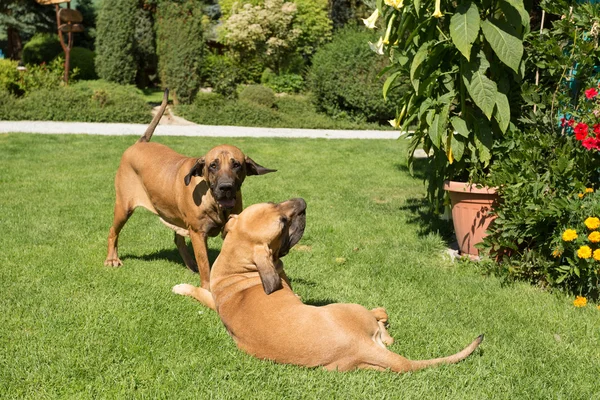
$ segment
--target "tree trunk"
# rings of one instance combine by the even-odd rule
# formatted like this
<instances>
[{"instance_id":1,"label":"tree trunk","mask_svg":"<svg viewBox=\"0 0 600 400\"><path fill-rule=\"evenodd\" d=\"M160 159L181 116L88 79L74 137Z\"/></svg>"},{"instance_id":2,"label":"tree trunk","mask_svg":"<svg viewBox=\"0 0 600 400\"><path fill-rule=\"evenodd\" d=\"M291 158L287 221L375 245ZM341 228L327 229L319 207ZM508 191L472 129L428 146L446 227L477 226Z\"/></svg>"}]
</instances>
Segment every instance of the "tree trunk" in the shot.
<instances>
[{"instance_id":1,"label":"tree trunk","mask_svg":"<svg viewBox=\"0 0 600 400\"><path fill-rule=\"evenodd\" d=\"M7 52L7 57L13 60L21 60L21 55L22 47L23 47L21 38L18 30L13 27L8 27L7 30L8 47Z\"/></svg>"}]
</instances>

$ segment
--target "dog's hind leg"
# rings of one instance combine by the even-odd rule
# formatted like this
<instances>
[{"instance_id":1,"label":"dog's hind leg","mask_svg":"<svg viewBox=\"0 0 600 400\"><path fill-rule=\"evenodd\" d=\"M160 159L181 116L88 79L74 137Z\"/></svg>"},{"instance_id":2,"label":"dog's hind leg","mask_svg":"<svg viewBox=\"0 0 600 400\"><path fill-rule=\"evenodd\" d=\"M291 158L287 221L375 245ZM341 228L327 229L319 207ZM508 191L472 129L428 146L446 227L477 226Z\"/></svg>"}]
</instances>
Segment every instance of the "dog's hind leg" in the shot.
<instances>
[{"instance_id":1,"label":"dog's hind leg","mask_svg":"<svg viewBox=\"0 0 600 400\"><path fill-rule=\"evenodd\" d=\"M381 307L375 308L371 310L377 321L379 327L380 333L380 338L383 343L387 346L393 345L394 340L387 331L386 326L388 319L388 315L385 309Z\"/></svg>"},{"instance_id":2,"label":"dog's hind leg","mask_svg":"<svg viewBox=\"0 0 600 400\"><path fill-rule=\"evenodd\" d=\"M194 259L190 254L187 246L185 242L185 238L176 232L175 231L174 237L174 241L180 254L183 259L186 266L193 272L198 273L198 266Z\"/></svg>"},{"instance_id":3,"label":"dog's hind leg","mask_svg":"<svg viewBox=\"0 0 600 400\"><path fill-rule=\"evenodd\" d=\"M177 294L193 297L207 307L213 310L216 310L216 308L213 297L210 291L207 290L200 287L196 287L192 285L188 284L178 284L173 287L172 291Z\"/></svg>"},{"instance_id":4,"label":"dog's hind leg","mask_svg":"<svg viewBox=\"0 0 600 400\"><path fill-rule=\"evenodd\" d=\"M115 267L122 266L122 262L118 256L118 237L121 230L133 212L133 209L129 208L125 205L117 198L115 203L113 223L109 231L108 240L108 248L106 260L104 261L104 265Z\"/></svg>"}]
</instances>

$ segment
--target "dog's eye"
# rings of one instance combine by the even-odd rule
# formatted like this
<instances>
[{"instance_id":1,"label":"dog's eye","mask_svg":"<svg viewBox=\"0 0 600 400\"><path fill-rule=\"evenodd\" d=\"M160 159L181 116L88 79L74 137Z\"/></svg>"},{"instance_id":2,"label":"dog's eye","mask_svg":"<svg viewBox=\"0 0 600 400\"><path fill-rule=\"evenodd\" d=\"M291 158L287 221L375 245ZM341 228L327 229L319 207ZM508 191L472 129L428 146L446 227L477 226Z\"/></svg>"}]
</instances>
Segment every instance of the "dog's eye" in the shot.
<instances>
[{"instance_id":1,"label":"dog's eye","mask_svg":"<svg viewBox=\"0 0 600 400\"><path fill-rule=\"evenodd\" d=\"M287 217L283 216L279 218L281 219L280 220L283 224L287 224L289 220L288 219Z\"/></svg>"},{"instance_id":2,"label":"dog's eye","mask_svg":"<svg viewBox=\"0 0 600 400\"><path fill-rule=\"evenodd\" d=\"M239 162L235 161L232 163L232 167L235 169L237 169L241 167L241 164Z\"/></svg>"},{"instance_id":3,"label":"dog's eye","mask_svg":"<svg viewBox=\"0 0 600 400\"><path fill-rule=\"evenodd\" d=\"M214 162L210 164L209 167L209 168L213 170L217 169L217 164Z\"/></svg>"}]
</instances>

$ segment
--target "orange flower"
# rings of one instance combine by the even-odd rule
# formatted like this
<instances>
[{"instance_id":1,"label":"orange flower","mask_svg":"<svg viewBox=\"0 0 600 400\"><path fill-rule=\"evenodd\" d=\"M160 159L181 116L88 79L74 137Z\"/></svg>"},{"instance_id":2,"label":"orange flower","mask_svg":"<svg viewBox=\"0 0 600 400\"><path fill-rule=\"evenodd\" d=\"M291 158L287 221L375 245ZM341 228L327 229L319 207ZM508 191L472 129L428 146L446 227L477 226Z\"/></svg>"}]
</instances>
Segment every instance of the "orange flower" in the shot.
<instances>
[{"instance_id":1,"label":"orange flower","mask_svg":"<svg viewBox=\"0 0 600 400\"><path fill-rule=\"evenodd\" d=\"M584 195L583 193L579 193L578 195L579 199L581 199L585 196Z\"/></svg>"},{"instance_id":2,"label":"orange flower","mask_svg":"<svg viewBox=\"0 0 600 400\"><path fill-rule=\"evenodd\" d=\"M586 188L585 191L585 193L593 193L594 191L594 189L592 188Z\"/></svg>"},{"instance_id":3,"label":"orange flower","mask_svg":"<svg viewBox=\"0 0 600 400\"><path fill-rule=\"evenodd\" d=\"M600 261L600 249L597 249L593 252L593 256L594 260L599 261Z\"/></svg>"},{"instance_id":4,"label":"orange flower","mask_svg":"<svg viewBox=\"0 0 600 400\"><path fill-rule=\"evenodd\" d=\"M556 249L552 252L552 256L555 258L557 258L561 256L562 252L558 248Z\"/></svg>"},{"instance_id":5,"label":"orange flower","mask_svg":"<svg viewBox=\"0 0 600 400\"><path fill-rule=\"evenodd\" d=\"M577 296L575 300L573 301L573 305L576 307L585 307L587 304L587 300L586 298L581 296Z\"/></svg>"},{"instance_id":6,"label":"orange flower","mask_svg":"<svg viewBox=\"0 0 600 400\"><path fill-rule=\"evenodd\" d=\"M600 232L596 231L594 231L590 233L588 237L588 240L593 243L597 243L600 242Z\"/></svg>"}]
</instances>

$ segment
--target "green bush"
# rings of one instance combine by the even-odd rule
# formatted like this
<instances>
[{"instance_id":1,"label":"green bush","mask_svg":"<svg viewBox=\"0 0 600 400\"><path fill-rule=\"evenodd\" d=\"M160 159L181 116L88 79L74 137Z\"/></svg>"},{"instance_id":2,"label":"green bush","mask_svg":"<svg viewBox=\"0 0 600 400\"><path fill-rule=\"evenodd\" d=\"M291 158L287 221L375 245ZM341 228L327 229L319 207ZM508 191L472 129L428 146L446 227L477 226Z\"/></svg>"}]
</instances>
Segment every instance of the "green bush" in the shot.
<instances>
[{"instance_id":1,"label":"green bush","mask_svg":"<svg viewBox=\"0 0 600 400\"><path fill-rule=\"evenodd\" d=\"M386 123L395 116L395 96L385 103L382 97L381 88L385 77L378 78L378 73L386 64L385 58L377 55L369 48L368 41L376 41L376 37L369 31L351 29L343 29L337 33L331 43L326 44L317 51L312 60L313 64L307 78L308 89L315 95L313 99L318 109L334 117L346 114L350 116L372 122Z\"/></svg>"},{"instance_id":2,"label":"green bush","mask_svg":"<svg viewBox=\"0 0 600 400\"><path fill-rule=\"evenodd\" d=\"M48 63L60 55L64 53L57 34L43 33L35 34L30 41L25 44L22 51L22 59L25 64L32 65L37 65L43 63Z\"/></svg>"},{"instance_id":3,"label":"green bush","mask_svg":"<svg viewBox=\"0 0 600 400\"><path fill-rule=\"evenodd\" d=\"M28 65L26 70L20 73L19 82L20 88L25 95L26 95L33 91L40 89L53 89L58 88L64 84L63 78L64 76L64 60L62 57L58 57L48 64L32 65ZM72 81L77 78L77 69L71 76Z\"/></svg>"},{"instance_id":4,"label":"green bush","mask_svg":"<svg viewBox=\"0 0 600 400\"><path fill-rule=\"evenodd\" d=\"M18 62L6 59L0 59L0 91L7 92L11 94L15 94L19 95L23 93L19 82L20 77L18 69L17 71Z\"/></svg>"},{"instance_id":5,"label":"green bush","mask_svg":"<svg viewBox=\"0 0 600 400\"><path fill-rule=\"evenodd\" d=\"M161 0L158 5L156 21L157 25L156 35L157 45L157 52L159 59L159 72L162 84L172 90L174 102L188 104L192 102L197 93L200 86L200 78L203 50L203 19L202 8L203 2L199 0L185 0L181 2L165 0Z\"/></svg>"},{"instance_id":6,"label":"green bush","mask_svg":"<svg viewBox=\"0 0 600 400\"><path fill-rule=\"evenodd\" d=\"M107 122L148 123L151 119L151 108L145 101L138 90L131 86L125 86L103 81L82 81L68 86L53 88L45 88L33 91L21 98L16 98L11 96L0 103L0 120L31 120Z\"/></svg>"},{"instance_id":7,"label":"green bush","mask_svg":"<svg viewBox=\"0 0 600 400\"><path fill-rule=\"evenodd\" d=\"M299 93L304 87L304 80L301 75L297 74L287 73L277 75L267 68L263 73L261 77L261 83L279 93Z\"/></svg>"},{"instance_id":8,"label":"green bush","mask_svg":"<svg viewBox=\"0 0 600 400\"><path fill-rule=\"evenodd\" d=\"M204 83L212 88L217 93L229 97L234 97L236 92L237 87L241 84L250 84L260 82L261 73L264 67L259 63L247 60L241 63L228 54L224 54L208 53L203 60L201 76Z\"/></svg>"},{"instance_id":9,"label":"green bush","mask_svg":"<svg viewBox=\"0 0 600 400\"><path fill-rule=\"evenodd\" d=\"M70 67L72 72L76 68L78 69L77 78L81 80L93 80L98 78L95 69L95 53L88 49L80 47L72 47L70 55Z\"/></svg>"},{"instance_id":10,"label":"green bush","mask_svg":"<svg viewBox=\"0 0 600 400\"><path fill-rule=\"evenodd\" d=\"M262 85L248 85L242 89L239 95L239 100L261 105L270 108L274 107L275 101L275 94L272 89Z\"/></svg>"},{"instance_id":11,"label":"green bush","mask_svg":"<svg viewBox=\"0 0 600 400\"><path fill-rule=\"evenodd\" d=\"M95 65L98 76L105 80L125 84L134 83L137 69L134 50L134 39L136 24L136 12L139 0L103 0L98 16L97 25L96 52Z\"/></svg>"}]
</instances>

